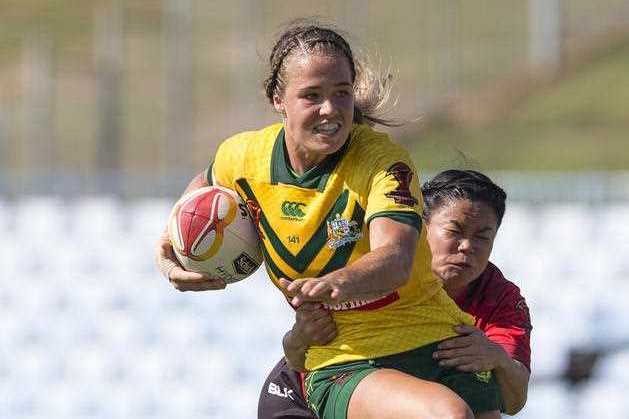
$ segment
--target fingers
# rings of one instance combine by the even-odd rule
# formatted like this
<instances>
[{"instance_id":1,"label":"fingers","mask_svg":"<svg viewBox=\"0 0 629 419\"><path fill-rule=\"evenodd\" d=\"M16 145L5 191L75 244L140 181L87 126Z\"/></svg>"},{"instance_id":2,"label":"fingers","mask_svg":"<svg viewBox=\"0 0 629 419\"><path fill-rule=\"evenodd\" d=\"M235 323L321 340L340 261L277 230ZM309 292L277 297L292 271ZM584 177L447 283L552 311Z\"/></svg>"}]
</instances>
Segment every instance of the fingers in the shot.
<instances>
[{"instance_id":1,"label":"fingers","mask_svg":"<svg viewBox=\"0 0 629 419\"><path fill-rule=\"evenodd\" d=\"M445 340L440 343L437 348L440 350L463 348L470 346L474 341L470 336L463 336L459 337L456 337Z\"/></svg>"},{"instance_id":2,"label":"fingers","mask_svg":"<svg viewBox=\"0 0 629 419\"><path fill-rule=\"evenodd\" d=\"M292 283L292 282L284 278L279 278L278 283L281 288L285 290L290 292L292 291L289 291L289 287Z\"/></svg>"},{"instance_id":3,"label":"fingers","mask_svg":"<svg viewBox=\"0 0 629 419\"><path fill-rule=\"evenodd\" d=\"M331 283L320 278L303 278L290 281L284 278L280 278L278 282L281 288L282 288L292 295L291 303L294 307L298 307L306 302L319 301L332 301L332 295L339 295L338 291L336 291Z\"/></svg>"},{"instance_id":4,"label":"fingers","mask_svg":"<svg viewBox=\"0 0 629 419\"><path fill-rule=\"evenodd\" d=\"M475 361L475 357L471 355L462 355L464 356L449 357L442 359L438 359L439 366L453 367L461 365L466 365Z\"/></svg>"},{"instance_id":5,"label":"fingers","mask_svg":"<svg viewBox=\"0 0 629 419\"><path fill-rule=\"evenodd\" d=\"M449 367L455 367L461 371L476 372L492 370L498 365L499 360L499 354L492 352L491 347L484 344L481 340L476 340L471 336L464 336L466 337L454 338L441 343L450 348L446 349L440 344L437 351L433 352L433 358L438 362L440 366ZM467 341L471 344L457 347L454 342L449 341Z\"/></svg>"},{"instance_id":6,"label":"fingers","mask_svg":"<svg viewBox=\"0 0 629 419\"><path fill-rule=\"evenodd\" d=\"M156 260L157 266L162 275L170 281L174 288L182 292L189 291L202 291L224 289L226 286L226 282L220 279L211 278L209 274L184 270L175 255L166 232L160 238L156 251Z\"/></svg>"},{"instance_id":7,"label":"fingers","mask_svg":"<svg viewBox=\"0 0 629 419\"><path fill-rule=\"evenodd\" d=\"M336 338L337 334L337 330L335 324L331 323L326 326L320 330L318 337L317 335L317 340L312 343L320 345L325 345L331 342Z\"/></svg>"},{"instance_id":8,"label":"fingers","mask_svg":"<svg viewBox=\"0 0 629 419\"><path fill-rule=\"evenodd\" d=\"M315 345L323 345L329 343L336 337L337 333L336 326L330 313L326 310L322 308L320 304L310 303L305 303L296 310L296 322L293 328L294 331L307 346Z\"/></svg>"},{"instance_id":9,"label":"fingers","mask_svg":"<svg viewBox=\"0 0 629 419\"><path fill-rule=\"evenodd\" d=\"M475 357L469 356L460 357L439 361L439 365L443 367L455 368L460 371L469 372L477 372L488 371L492 369L487 366L485 362Z\"/></svg>"},{"instance_id":10,"label":"fingers","mask_svg":"<svg viewBox=\"0 0 629 419\"><path fill-rule=\"evenodd\" d=\"M218 290L226 288L226 282L220 279L206 279L198 281L194 280L171 279L170 281L173 286L178 290L183 292L188 291L203 291Z\"/></svg>"}]
</instances>

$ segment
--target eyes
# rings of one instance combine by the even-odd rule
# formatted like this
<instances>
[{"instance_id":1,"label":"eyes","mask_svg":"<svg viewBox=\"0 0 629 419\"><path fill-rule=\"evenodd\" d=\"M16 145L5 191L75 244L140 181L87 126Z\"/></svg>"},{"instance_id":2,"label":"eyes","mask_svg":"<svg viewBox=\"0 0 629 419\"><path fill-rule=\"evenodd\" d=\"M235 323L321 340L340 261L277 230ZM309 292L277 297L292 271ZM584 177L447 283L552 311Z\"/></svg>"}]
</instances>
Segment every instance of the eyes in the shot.
<instances>
[{"instance_id":1,"label":"eyes","mask_svg":"<svg viewBox=\"0 0 629 419\"><path fill-rule=\"evenodd\" d=\"M464 232L456 227L450 228L444 228L447 237L454 239L460 239L464 237ZM477 240L483 243L489 243L492 241L492 237L485 233L479 233L474 235L473 234L473 239Z\"/></svg>"},{"instance_id":2,"label":"eyes","mask_svg":"<svg viewBox=\"0 0 629 419\"><path fill-rule=\"evenodd\" d=\"M306 92L298 97L313 103L318 103L324 100L325 96L322 92L316 92L310 91L312 92ZM334 91L332 94L333 97L338 98L348 98L353 96L353 91L348 88L345 88Z\"/></svg>"}]
</instances>

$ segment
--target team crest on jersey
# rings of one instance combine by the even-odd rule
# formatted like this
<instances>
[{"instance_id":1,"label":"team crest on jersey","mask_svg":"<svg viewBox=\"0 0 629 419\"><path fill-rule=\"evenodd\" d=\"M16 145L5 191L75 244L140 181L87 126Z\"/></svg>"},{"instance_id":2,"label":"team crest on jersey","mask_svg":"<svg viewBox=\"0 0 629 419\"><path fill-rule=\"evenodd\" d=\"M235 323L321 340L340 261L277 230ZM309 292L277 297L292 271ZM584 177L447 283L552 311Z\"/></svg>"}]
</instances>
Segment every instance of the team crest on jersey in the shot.
<instances>
[{"instance_id":1,"label":"team crest on jersey","mask_svg":"<svg viewBox=\"0 0 629 419\"><path fill-rule=\"evenodd\" d=\"M410 184L413 176L413 172L409 166L402 162L397 162L387 170L387 175L390 175L394 177L398 184L397 189L385 194L386 197L391 198L397 203L413 207L413 206L417 205L418 201L411 193L410 188Z\"/></svg>"},{"instance_id":2,"label":"team crest on jersey","mask_svg":"<svg viewBox=\"0 0 629 419\"><path fill-rule=\"evenodd\" d=\"M362 236L360 229L357 222L352 220L347 220L340 217L340 214L336 214L335 219L327 221L327 231L328 237L327 244L330 249L336 249L348 243L355 242L359 240Z\"/></svg>"}]
</instances>

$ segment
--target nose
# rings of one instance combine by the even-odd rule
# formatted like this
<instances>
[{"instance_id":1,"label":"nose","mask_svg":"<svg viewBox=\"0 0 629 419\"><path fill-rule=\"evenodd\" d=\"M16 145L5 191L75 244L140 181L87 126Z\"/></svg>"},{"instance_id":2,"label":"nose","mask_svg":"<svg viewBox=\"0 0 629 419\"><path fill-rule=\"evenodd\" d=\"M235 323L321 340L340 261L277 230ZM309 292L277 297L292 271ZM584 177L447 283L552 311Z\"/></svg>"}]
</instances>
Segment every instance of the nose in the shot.
<instances>
[{"instance_id":1,"label":"nose","mask_svg":"<svg viewBox=\"0 0 629 419\"><path fill-rule=\"evenodd\" d=\"M320 115L324 116L328 116L333 115L335 114L337 110L337 106L332 98L327 98L322 101L319 111Z\"/></svg>"},{"instance_id":2,"label":"nose","mask_svg":"<svg viewBox=\"0 0 629 419\"><path fill-rule=\"evenodd\" d=\"M464 238L459 241L459 243L458 250L465 253L469 253L473 252L473 248L472 241L469 239Z\"/></svg>"}]
</instances>

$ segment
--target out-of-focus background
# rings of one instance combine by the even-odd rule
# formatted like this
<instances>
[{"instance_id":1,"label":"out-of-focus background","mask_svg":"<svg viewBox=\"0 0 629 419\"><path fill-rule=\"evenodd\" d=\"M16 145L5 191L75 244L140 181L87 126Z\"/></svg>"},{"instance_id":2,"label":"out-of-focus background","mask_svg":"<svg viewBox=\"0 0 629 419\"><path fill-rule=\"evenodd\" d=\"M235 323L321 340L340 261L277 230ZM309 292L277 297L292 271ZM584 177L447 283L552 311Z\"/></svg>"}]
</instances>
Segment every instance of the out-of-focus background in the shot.
<instances>
[{"instance_id":1,"label":"out-of-focus background","mask_svg":"<svg viewBox=\"0 0 629 419\"><path fill-rule=\"evenodd\" d=\"M176 293L153 267L153 247L173 203L190 178L209 163L218 143L231 134L277 121L261 92L268 54L281 25L296 17L317 16L346 30L356 52L369 52L373 62L396 73L395 104L388 116L408 122L387 132L410 149L425 178L446 167L473 168L487 172L509 192L508 210L492 258L526 295L533 319L533 369L528 404L517 418L619 418L627 416L629 304L629 89L629 2L622 0L407 0L373 1L166 0L100 1L76 0L0 0L0 367L0 417L10 419L41 418L254 418L260 385L280 355L280 338L292 322L292 313L262 272L219 293Z\"/></svg>"}]
</instances>

